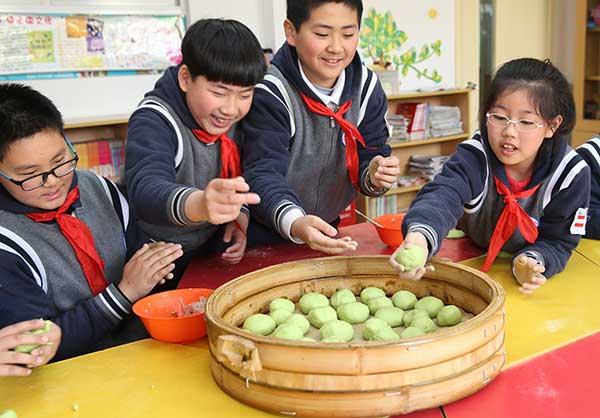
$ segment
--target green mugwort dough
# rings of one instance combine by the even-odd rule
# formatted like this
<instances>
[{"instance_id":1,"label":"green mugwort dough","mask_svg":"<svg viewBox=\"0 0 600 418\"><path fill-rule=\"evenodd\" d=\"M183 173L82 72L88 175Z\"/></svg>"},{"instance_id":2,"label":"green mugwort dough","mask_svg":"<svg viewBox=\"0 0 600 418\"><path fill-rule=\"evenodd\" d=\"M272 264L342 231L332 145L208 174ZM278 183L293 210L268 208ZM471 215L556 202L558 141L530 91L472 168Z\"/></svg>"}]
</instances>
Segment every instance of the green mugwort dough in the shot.
<instances>
[{"instance_id":1,"label":"green mugwort dough","mask_svg":"<svg viewBox=\"0 0 600 418\"><path fill-rule=\"evenodd\" d=\"M425 332L421 329L413 326L405 328L400 334L400 337L404 339L405 338L411 338L425 335Z\"/></svg>"},{"instance_id":2,"label":"green mugwort dough","mask_svg":"<svg viewBox=\"0 0 600 418\"><path fill-rule=\"evenodd\" d=\"M404 267L404 271L411 271L417 268L422 267L425 265L427 254L425 250L420 246L415 244L408 248L402 247L396 254L395 258L398 263Z\"/></svg>"},{"instance_id":3,"label":"green mugwort dough","mask_svg":"<svg viewBox=\"0 0 600 418\"><path fill-rule=\"evenodd\" d=\"M270 302L269 307L270 312L272 312L279 309L283 309L288 311L292 314L295 310L295 304L291 300L284 298L278 298L274 299Z\"/></svg>"},{"instance_id":4,"label":"green mugwort dough","mask_svg":"<svg viewBox=\"0 0 600 418\"><path fill-rule=\"evenodd\" d=\"M312 310L316 308L329 306L329 301L326 296L322 295L323 294L311 292L306 294L301 297L299 301L299 305L301 310L304 314L308 314Z\"/></svg>"},{"instance_id":5,"label":"green mugwort dough","mask_svg":"<svg viewBox=\"0 0 600 418\"><path fill-rule=\"evenodd\" d=\"M425 311L421 309L415 309L408 311L404 312L403 320L404 324L405 327L409 327L411 325L412 321L418 317L424 317L429 318L429 316L426 311Z\"/></svg>"},{"instance_id":6,"label":"green mugwort dough","mask_svg":"<svg viewBox=\"0 0 600 418\"><path fill-rule=\"evenodd\" d=\"M435 331L437 328L437 326L430 317L416 317L412 322L410 327L414 327L422 329L425 333L429 333Z\"/></svg>"},{"instance_id":7,"label":"green mugwort dough","mask_svg":"<svg viewBox=\"0 0 600 418\"><path fill-rule=\"evenodd\" d=\"M331 336L321 340L319 340L323 343L338 343L345 342L344 340L336 336Z\"/></svg>"},{"instance_id":8,"label":"green mugwort dough","mask_svg":"<svg viewBox=\"0 0 600 418\"><path fill-rule=\"evenodd\" d=\"M382 328L389 328L389 325L383 319L373 317L369 319L364 323L363 330L363 338L366 340L372 340L376 332Z\"/></svg>"},{"instance_id":9,"label":"green mugwort dough","mask_svg":"<svg viewBox=\"0 0 600 418\"><path fill-rule=\"evenodd\" d=\"M354 294L351 290L343 288L337 291L331 296L330 301L331 306L336 310L340 305L353 302L356 302L356 298Z\"/></svg>"},{"instance_id":10,"label":"green mugwort dough","mask_svg":"<svg viewBox=\"0 0 600 418\"><path fill-rule=\"evenodd\" d=\"M369 300L368 304L369 310L372 315L374 315L377 311L379 309L386 306L393 306L393 303L391 299L385 296L381 296Z\"/></svg>"},{"instance_id":11,"label":"green mugwort dough","mask_svg":"<svg viewBox=\"0 0 600 418\"><path fill-rule=\"evenodd\" d=\"M385 306L378 309L374 316L385 321L389 325L392 327L395 327L403 325L403 321L404 311L399 308L391 306Z\"/></svg>"},{"instance_id":12,"label":"green mugwort dough","mask_svg":"<svg viewBox=\"0 0 600 418\"><path fill-rule=\"evenodd\" d=\"M462 313L458 307L454 305L447 305L440 310L437 315L437 321L439 326L453 326L459 324L462 320Z\"/></svg>"},{"instance_id":13,"label":"green mugwort dough","mask_svg":"<svg viewBox=\"0 0 600 418\"><path fill-rule=\"evenodd\" d=\"M406 310L413 309L415 303L416 303L417 299L416 295L409 291L401 290L394 293L392 297L393 305L401 309Z\"/></svg>"},{"instance_id":14,"label":"green mugwort dough","mask_svg":"<svg viewBox=\"0 0 600 418\"><path fill-rule=\"evenodd\" d=\"M343 304L337 308L337 313L340 319L347 322L351 324L357 324L365 322L369 316L369 307L362 303L356 301L349 303Z\"/></svg>"},{"instance_id":15,"label":"green mugwort dough","mask_svg":"<svg viewBox=\"0 0 600 418\"><path fill-rule=\"evenodd\" d=\"M379 297L385 296L385 292L382 289L374 287L365 287L361 292L360 297L362 302L366 304L368 304L370 300L374 298Z\"/></svg>"},{"instance_id":16,"label":"green mugwort dough","mask_svg":"<svg viewBox=\"0 0 600 418\"><path fill-rule=\"evenodd\" d=\"M305 336L301 338L300 341L311 342L316 342L316 340L310 337Z\"/></svg>"},{"instance_id":17,"label":"green mugwort dough","mask_svg":"<svg viewBox=\"0 0 600 418\"><path fill-rule=\"evenodd\" d=\"M26 331L25 334L41 334L49 332L52 326L52 322L45 319L43 327L32 331ZM29 353L41 345L37 344L24 344L17 346L14 350L15 352L24 353ZM45 344L50 345L51 343Z\"/></svg>"},{"instance_id":18,"label":"green mugwort dough","mask_svg":"<svg viewBox=\"0 0 600 418\"><path fill-rule=\"evenodd\" d=\"M310 324L306 317L300 314L296 313L295 313L288 317L288 319L283 323L296 326L302 330L303 334L307 333L310 327Z\"/></svg>"},{"instance_id":19,"label":"green mugwort dough","mask_svg":"<svg viewBox=\"0 0 600 418\"><path fill-rule=\"evenodd\" d=\"M398 334L390 327L388 326L389 327L384 327L379 329L374 335L373 339L377 341L388 341L397 340L400 338Z\"/></svg>"},{"instance_id":20,"label":"green mugwort dough","mask_svg":"<svg viewBox=\"0 0 600 418\"><path fill-rule=\"evenodd\" d=\"M284 309L277 309L270 312L269 316L274 320L277 325L279 325L285 322L292 314L293 313L288 310Z\"/></svg>"},{"instance_id":21,"label":"green mugwort dough","mask_svg":"<svg viewBox=\"0 0 600 418\"><path fill-rule=\"evenodd\" d=\"M452 229L448 232L447 237L449 239L456 239L465 237L466 235L464 231L456 229Z\"/></svg>"},{"instance_id":22,"label":"green mugwort dough","mask_svg":"<svg viewBox=\"0 0 600 418\"><path fill-rule=\"evenodd\" d=\"M326 322L337 319L337 314L335 310L330 306L323 307L319 307L311 310L308 315L308 320L314 327L319 328Z\"/></svg>"},{"instance_id":23,"label":"green mugwort dough","mask_svg":"<svg viewBox=\"0 0 600 418\"><path fill-rule=\"evenodd\" d=\"M304 335L301 329L293 325L285 324L280 324L270 336L276 338L291 340L300 340Z\"/></svg>"},{"instance_id":24,"label":"green mugwort dough","mask_svg":"<svg viewBox=\"0 0 600 418\"><path fill-rule=\"evenodd\" d=\"M320 329L321 340L325 339L329 337L337 337L347 342L352 340L354 335L353 328L351 324L347 322L339 320L332 320L323 324L323 325Z\"/></svg>"},{"instance_id":25,"label":"green mugwort dough","mask_svg":"<svg viewBox=\"0 0 600 418\"><path fill-rule=\"evenodd\" d=\"M414 308L417 309L421 309L425 310L428 314L430 318L436 318L437 314L441 309L444 305L443 301L433 296L426 296L416 301Z\"/></svg>"},{"instance_id":26,"label":"green mugwort dough","mask_svg":"<svg viewBox=\"0 0 600 418\"><path fill-rule=\"evenodd\" d=\"M263 314L254 314L245 319L243 325L243 329L252 333L255 334L264 336L270 334L275 329L277 325L274 319L267 315Z\"/></svg>"},{"instance_id":27,"label":"green mugwort dough","mask_svg":"<svg viewBox=\"0 0 600 418\"><path fill-rule=\"evenodd\" d=\"M17 413L12 409L7 409L0 413L0 418L18 418Z\"/></svg>"}]
</instances>

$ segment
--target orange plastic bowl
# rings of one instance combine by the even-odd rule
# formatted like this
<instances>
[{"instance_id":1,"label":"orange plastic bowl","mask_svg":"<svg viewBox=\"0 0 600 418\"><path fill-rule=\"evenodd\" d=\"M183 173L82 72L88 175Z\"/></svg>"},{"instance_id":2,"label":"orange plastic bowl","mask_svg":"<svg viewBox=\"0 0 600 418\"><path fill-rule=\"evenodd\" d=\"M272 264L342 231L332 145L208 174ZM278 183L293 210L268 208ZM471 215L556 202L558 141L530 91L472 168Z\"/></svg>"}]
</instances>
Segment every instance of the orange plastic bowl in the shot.
<instances>
[{"instance_id":1,"label":"orange plastic bowl","mask_svg":"<svg viewBox=\"0 0 600 418\"><path fill-rule=\"evenodd\" d=\"M208 298L213 291L212 289L196 288L186 288L167 291L147 296L137 301L133 306L133 311L141 320L149 334L156 340L174 343L188 343L196 340L206 335L206 325L203 313L198 313L187 316L175 317L174 313L181 312L181 306L198 301L201 296Z\"/></svg>"},{"instance_id":2,"label":"orange plastic bowl","mask_svg":"<svg viewBox=\"0 0 600 418\"><path fill-rule=\"evenodd\" d=\"M382 227L374 225L381 240L390 247L396 248L402 244L403 238L401 227L404 217L404 212L399 214L390 214L384 215L374 218L375 222L379 223Z\"/></svg>"}]
</instances>

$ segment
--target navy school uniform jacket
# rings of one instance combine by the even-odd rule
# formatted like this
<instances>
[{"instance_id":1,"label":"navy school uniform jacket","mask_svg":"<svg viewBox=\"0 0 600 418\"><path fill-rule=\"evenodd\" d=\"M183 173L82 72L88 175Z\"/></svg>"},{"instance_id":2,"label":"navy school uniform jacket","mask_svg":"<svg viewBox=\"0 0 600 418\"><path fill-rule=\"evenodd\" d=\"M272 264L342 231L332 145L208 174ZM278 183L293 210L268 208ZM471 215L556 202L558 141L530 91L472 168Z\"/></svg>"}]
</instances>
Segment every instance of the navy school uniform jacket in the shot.
<instances>
[{"instance_id":1,"label":"navy school uniform jacket","mask_svg":"<svg viewBox=\"0 0 600 418\"><path fill-rule=\"evenodd\" d=\"M411 205L403 223L403 234L413 231L423 232L428 241L431 255L435 254L448 231L461 221L460 226L480 247L487 248L497 221L504 207L503 197L497 193L493 178L495 176L508 186L504 167L490 149L487 138L476 132L472 138L459 144L456 151L444 165L442 172L422 188ZM589 205L589 167L578 154L566 144L553 151L550 147L542 147L539 151L529 188L541 184L536 193L528 199L519 199L519 204L538 225L538 239L531 244L527 243L517 229L501 249L516 255L524 253L546 267L544 276L549 277L563 270L573 250L580 241L582 231L573 230L577 215Z\"/></svg>"},{"instance_id":2,"label":"navy school uniform jacket","mask_svg":"<svg viewBox=\"0 0 600 418\"><path fill-rule=\"evenodd\" d=\"M348 175L345 160L345 147L340 126L328 117L312 113L306 107L300 96L300 92L314 99L320 100L302 77L295 48L286 43L276 54L265 77L255 90L253 102L250 112L240 123L242 135L242 158L243 174L253 191L260 195L261 203L251 208L253 218L273 229L289 240L289 223L287 229L282 223L287 213L295 209L299 217L306 213L316 215L330 223L335 221L340 213L357 195ZM375 190L367 180L369 162L375 155L390 156L390 148L386 143L390 133L385 118L387 107L387 99L379 81L374 73L361 64L358 53L343 74L345 78L339 106L352 99L352 105L344 117L356 126L365 140L366 148L357 143L359 163L358 175L361 192L371 196L383 194L387 190Z\"/></svg>"},{"instance_id":3,"label":"navy school uniform jacket","mask_svg":"<svg viewBox=\"0 0 600 418\"><path fill-rule=\"evenodd\" d=\"M55 222L36 222L25 216L26 213L36 213L42 210L24 205L12 198L4 188L0 186L0 328L21 321L39 318L49 319L58 324L62 331L62 339L55 360L67 358L147 336L137 318L131 312L132 303L120 292L116 285L120 282L125 262L142 244L144 240L131 219L127 202L114 183L91 172L77 170L72 186L79 184L81 198L73 204L72 214L85 223L91 231L99 255L104 262L104 274L110 286L94 297L73 250Z\"/></svg>"},{"instance_id":4,"label":"navy school uniform jacket","mask_svg":"<svg viewBox=\"0 0 600 418\"><path fill-rule=\"evenodd\" d=\"M586 227L586 238L596 239L600 239L600 137L596 136L580 146L575 150L585 159L591 170L591 182L590 205L588 213L588 219Z\"/></svg>"}]
</instances>

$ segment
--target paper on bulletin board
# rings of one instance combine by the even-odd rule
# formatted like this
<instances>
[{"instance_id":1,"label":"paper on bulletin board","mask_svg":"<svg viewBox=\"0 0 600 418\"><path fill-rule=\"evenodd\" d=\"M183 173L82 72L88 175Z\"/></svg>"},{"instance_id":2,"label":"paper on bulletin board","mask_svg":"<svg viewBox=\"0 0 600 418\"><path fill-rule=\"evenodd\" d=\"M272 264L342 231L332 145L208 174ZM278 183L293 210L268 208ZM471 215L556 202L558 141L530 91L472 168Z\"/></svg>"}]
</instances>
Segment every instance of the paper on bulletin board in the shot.
<instances>
[{"instance_id":1,"label":"paper on bulletin board","mask_svg":"<svg viewBox=\"0 0 600 418\"><path fill-rule=\"evenodd\" d=\"M183 16L76 16L0 14L0 75L94 71L147 70L162 70L179 62L181 58L180 45L184 30Z\"/></svg>"}]
</instances>

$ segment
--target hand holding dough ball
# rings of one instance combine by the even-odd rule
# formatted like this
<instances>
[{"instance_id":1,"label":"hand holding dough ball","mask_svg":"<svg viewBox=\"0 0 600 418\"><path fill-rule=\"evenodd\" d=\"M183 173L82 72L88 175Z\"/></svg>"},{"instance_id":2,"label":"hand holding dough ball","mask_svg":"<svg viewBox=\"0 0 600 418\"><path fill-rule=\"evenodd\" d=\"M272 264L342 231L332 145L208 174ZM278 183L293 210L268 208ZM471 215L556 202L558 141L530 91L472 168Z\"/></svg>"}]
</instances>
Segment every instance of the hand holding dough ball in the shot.
<instances>
[{"instance_id":1,"label":"hand holding dough ball","mask_svg":"<svg viewBox=\"0 0 600 418\"><path fill-rule=\"evenodd\" d=\"M425 265L427 254L426 250L419 245L413 245L409 248L403 247L398 250L396 254L396 262L404 267L404 271L408 272Z\"/></svg>"},{"instance_id":2,"label":"hand holding dough ball","mask_svg":"<svg viewBox=\"0 0 600 418\"><path fill-rule=\"evenodd\" d=\"M395 292L393 296L392 295L392 300L395 306L403 310L413 309L414 305L418 299L412 292L404 290L399 291Z\"/></svg>"},{"instance_id":3,"label":"hand holding dough ball","mask_svg":"<svg viewBox=\"0 0 600 418\"><path fill-rule=\"evenodd\" d=\"M330 299L330 303L333 308L336 309L343 304L354 302L356 302L356 298L353 292L348 289L340 289L333 294Z\"/></svg>"},{"instance_id":4,"label":"hand holding dough ball","mask_svg":"<svg viewBox=\"0 0 600 418\"><path fill-rule=\"evenodd\" d=\"M277 324L274 319L267 315L263 314L254 314L245 319L243 325L243 329L255 334L264 336L270 334L275 329Z\"/></svg>"},{"instance_id":5,"label":"hand holding dough ball","mask_svg":"<svg viewBox=\"0 0 600 418\"><path fill-rule=\"evenodd\" d=\"M377 312L377 310L383 307L388 306L393 306L393 301L385 296L379 296L381 297L376 297L369 300L368 305L370 313L373 315Z\"/></svg>"},{"instance_id":6,"label":"hand holding dough ball","mask_svg":"<svg viewBox=\"0 0 600 418\"><path fill-rule=\"evenodd\" d=\"M462 320L462 314L460 310L457 306L453 305L447 305L440 310L437 315L437 321L439 326L453 326L459 324Z\"/></svg>"},{"instance_id":7,"label":"hand holding dough ball","mask_svg":"<svg viewBox=\"0 0 600 418\"><path fill-rule=\"evenodd\" d=\"M270 336L276 338L291 340L298 340L302 339L304 335L301 330L297 327L293 325L285 324L280 324Z\"/></svg>"},{"instance_id":8,"label":"hand holding dough ball","mask_svg":"<svg viewBox=\"0 0 600 418\"><path fill-rule=\"evenodd\" d=\"M428 314L430 318L436 317L438 313L445 304L439 299L435 297L431 296L427 296L422 298L416 302L414 308L419 309L425 310Z\"/></svg>"},{"instance_id":9,"label":"hand holding dough ball","mask_svg":"<svg viewBox=\"0 0 600 418\"><path fill-rule=\"evenodd\" d=\"M366 304L368 304L370 300L374 298L379 297L385 296L385 292L382 289L374 287L365 287L361 292L360 297L362 302Z\"/></svg>"},{"instance_id":10,"label":"hand holding dough ball","mask_svg":"<svg viewBox=\"0 0 600 418\"><path fill-rule=\"evenodd\" d=\"M22 344L13 349L15 352L24 353L29 353L40 346L39 344ZM52 326L52 322L48 320L44 320L44 327L31 331L26 331L27 334L41 334L49 332ZM52 344L50 343L45 345Z\"/></svg>"},{"instance_id":11,"label":"hand holding dough ball","mask_svg":"<svg viewBox=\"0 0 600 418\"><path fill-rule=\"evenodd\" d=\"M413 320L410 327L414 327L422 329L425 333L430 333L436 330L437 329L437 325L435 324L431 318L423 316L424 317L418 317Z\"/></svg>"},{"instance_id":12,"label":"hand holding dough ball","mask_svg":"<svg viewBox=\"0 0 600 418\"><path fill-rule=\"evenodd\" d=\"M415 327L410 326L406 328L401 332L400 337L404 339L405 338L411 338L425 335L425 333L422 329Z\"/></svg>"},{"instance_id":13,"label":"hand holding dough ball","mask_svg":"<svg viewBox=\"0 0 600 418\"><path fill-rule=\"evenodd\" d=\"M303 334L306 334L310 328L310 324L306 317L300 314L296 313L294 313L289 316L284 323L287 324L296 326L302 330Z\"/></svg>"},{"instance_id":14,"label":"hand holding dough ball","mask_svg":"<svg viewBox=\"0 0 600 418\"><path fill-rule=\"evenodd\" d=\"M354 301L356 302L347 303L342 305L337 308L337 312L340 319L347 322L351 324L357 324L365 322L368 319L370 311L368 306L362 303Z\"/></svg>"},{"instance_id":15,"label":"hand holding dough ball","mask_svg":"<svg viewBox=\"0 0 600 418\"><path fill-rule=\"evenodd\" d=\"M295 307L294 302L288 299L284 298L277 298L275 299L274 299L270 302L269 307L270 312L280 309L286 310L292 313L295 311Z\"/></svg>"},{"instance_id":16,"label":"hand holding dough ball","mask_svg":"<svg viewBox=\"0 0 600 418\"><path fill-rule=\"evenodd\" d=\"M306 294L301 297L299 301L299 305L301 310L304 314L309 314L310 311L316 308L324 307L329 306L329 301L326 296L322 295L323 294L311 292Z\"/></svg>"},{"instance_id":17,"label":"hand holding dough ball","mask_svg":"<svg viewBox=\"0 0 600 418\"><path fill-rule=\"evenodd\" d=\"M412 321L418 317L424 317L429 318L429 317L428 313L424 310L420 309L415 309L405 312L404 313L403 319L404 325L405 327L409 327L411 325Z\"/></svg>"},{"instance_id":18,"label":"hand holding dough ball","mask_svg":"<svg viewBox=\"0 0 600 418\"><path fill-rule=\"evenodd\" d=\"M392 327L395 327L403 325L403 319L404 313L402 309L396 307L390 306L385 306L378 309L374 316L375 317L383 320Z\"/></svg>"},{"instance_id":19,"label":"hand holding dough ball","mask_svg":"<svg viewBox=\"0 0 600 418\"><path fill-rule=\"evenodd\" d=\"M279 325L285 322L292 314L289 310L283 309L275 309L270 312L269 316L274 320L277 325Z\"/></svg>"},{"instance_id":20,"label":"hand holding dough ball","mask_svg":"<svg viewBox=\"0 0 600 418\"><path fill-rule=\"evenodd\" d=\"M352 325L347 322L339 320L332 320L323 324L323 325L320 329L321 340L331 337L337 337L346 342L351 341L354 335Z\"/></svg>"},{"instance_id":21,"label":"hand holding dough ball","mask_svg":"<svg viewBox=\"0 0 600 418\"><path fill-rule=\"evenodd\" d=\"M330 306L326 306L322 307L319 307L311 310L308 315L308 320L314 327L319 328L326 322L337 319L337 314L335 310Z\"/></svg>"},{"instance_id":22,"label":"hand holding dough ball","mask_svg":"<svg viewBox=\"0 0 600 418\"><path fill-rule=\"evenodd\" d=\"M376 332L383 328L390 327L384 320L374 317L369 319L364 323L363 330L363 338L366 340L373 340Z\"/></svg>"}]
</instances>

